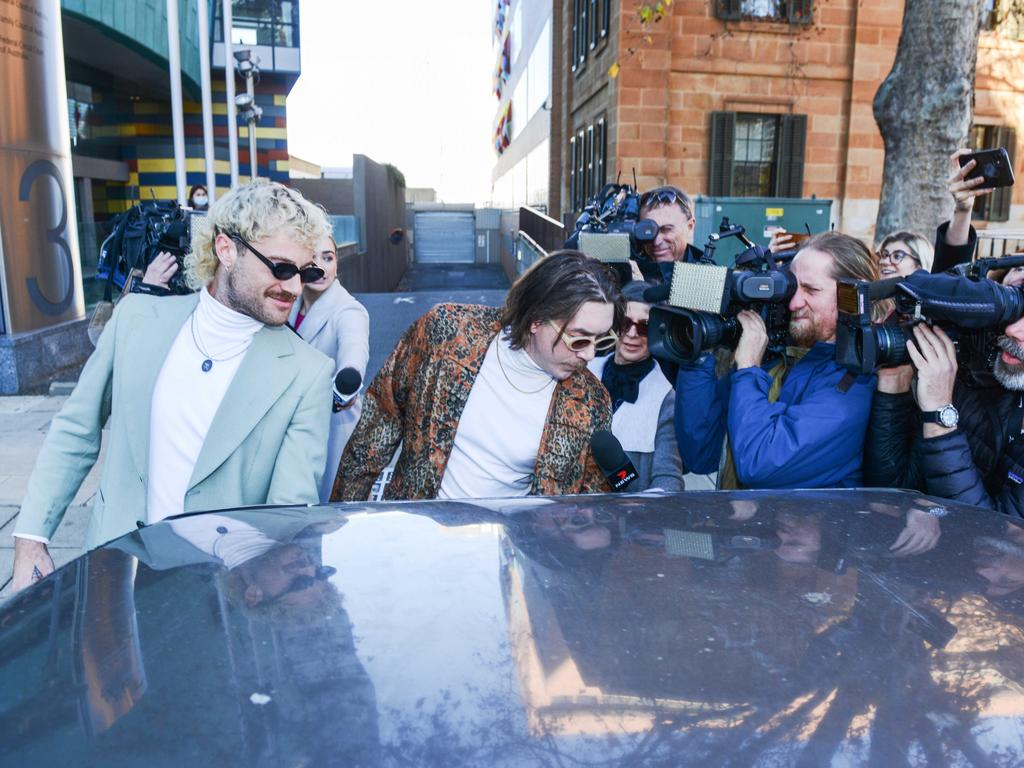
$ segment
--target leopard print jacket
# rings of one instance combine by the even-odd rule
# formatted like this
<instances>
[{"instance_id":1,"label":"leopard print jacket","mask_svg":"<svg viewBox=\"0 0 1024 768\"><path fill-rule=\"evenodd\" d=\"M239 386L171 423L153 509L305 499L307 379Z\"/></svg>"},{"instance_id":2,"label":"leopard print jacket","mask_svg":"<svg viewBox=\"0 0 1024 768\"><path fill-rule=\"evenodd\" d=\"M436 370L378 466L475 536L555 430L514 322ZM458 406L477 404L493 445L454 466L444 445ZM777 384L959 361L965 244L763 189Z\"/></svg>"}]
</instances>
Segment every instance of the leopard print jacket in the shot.
<instances>
[{"instance_id":1,"label":"leopard print jacket","mask_svg":"<svg viewBox=\"0 0 1024 768\"><path fill-rule=\"evenodd\" d=\"M407 330L366 392L361 418L344 452L332 491L331 500L367 500L374 482L401 442L403 448L392 478L385 490L385 499L435 499L455 438L459 420L492 338L500 331L500 309L473 305L440 304L430 310ZM611 430L611 403L603 385L585 369L556 385L540 444L530 495L553 495L605 492L611 490L590 453L590 439L595 430Z\"/></svg>"}]
</instances>

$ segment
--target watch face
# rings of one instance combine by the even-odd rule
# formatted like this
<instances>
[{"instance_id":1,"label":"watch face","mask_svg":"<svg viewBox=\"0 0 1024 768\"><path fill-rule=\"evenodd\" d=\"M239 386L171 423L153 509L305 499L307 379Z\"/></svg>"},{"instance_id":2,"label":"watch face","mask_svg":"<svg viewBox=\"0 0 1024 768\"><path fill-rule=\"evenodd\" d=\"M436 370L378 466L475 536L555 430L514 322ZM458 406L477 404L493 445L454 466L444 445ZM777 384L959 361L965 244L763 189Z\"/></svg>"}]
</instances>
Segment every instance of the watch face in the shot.
<instances>
[{"instance_id":1,"label":"watch face","mask_svg":"<svg viewBox=\"0 0 1024 768\"><path fill-rule=\"evenodd\" d=\"M958 425L958 412L954 406L946 406L938 411L938 420L940 425L947 428L952 428Z\"/></svg>"}]
</instances>

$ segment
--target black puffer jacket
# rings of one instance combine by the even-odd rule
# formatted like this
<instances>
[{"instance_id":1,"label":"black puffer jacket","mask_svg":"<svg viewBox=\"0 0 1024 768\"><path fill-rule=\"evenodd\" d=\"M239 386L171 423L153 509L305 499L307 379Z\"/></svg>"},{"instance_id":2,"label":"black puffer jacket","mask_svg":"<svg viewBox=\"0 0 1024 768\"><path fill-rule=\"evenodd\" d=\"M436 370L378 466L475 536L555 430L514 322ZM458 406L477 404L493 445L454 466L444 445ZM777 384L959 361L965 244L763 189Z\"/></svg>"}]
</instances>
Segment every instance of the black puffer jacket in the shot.
<instances>
[{"instance_id":1,"label":"black puffer jacket","mask_svg":"<svg viewBox=\"0 0 1024 768\"><path fill-rule=\"evenodd\" d=\"M958 379L952 399L961 416L957 431L940 437L923 439L919 412L910 393L899 394L875 393L865 447L864 478L867 486L913 488L937 496L993 509L1016 516L1024 516L1024 443L1019 434L1014 442L1008 442L1007 426L1016 422L1015 414L1021 393L1009 391L996 384L970 385Z\"/></svg>"}]
</instances>

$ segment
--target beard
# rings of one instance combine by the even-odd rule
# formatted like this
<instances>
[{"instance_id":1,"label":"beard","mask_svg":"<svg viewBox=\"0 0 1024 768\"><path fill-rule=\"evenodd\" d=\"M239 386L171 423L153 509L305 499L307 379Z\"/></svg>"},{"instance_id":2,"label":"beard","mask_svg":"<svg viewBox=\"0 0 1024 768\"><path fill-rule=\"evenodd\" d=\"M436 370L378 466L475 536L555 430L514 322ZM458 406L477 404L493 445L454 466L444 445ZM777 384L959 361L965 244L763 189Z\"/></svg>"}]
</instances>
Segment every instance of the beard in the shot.
<instances>
[{"instance_id":1,"label":"beard","mask_svg":"<svg viewBox=\"0 0 1024 768\"><path fill-rule=\"evenodd\" d=\"M993 367L993 374L997 381L1006 389L1016 391L1024 390L1024 362L1012 363L1007 363L1001 355L997 355ZM1020 361L1024 361L1024 347L1003 334L996 342L997 348L1015 357Z\"/></svg>"},{"instance_id":2,"label":"beard","mask_svg":"<svg viewBox=\"0 0 1024 768\"><path fill-rule=\"evenodd\" d=\"M227 275L225 295L228 304L231 308L256 320L268 326L280 326L286 324L288 317L288 312L282 316L272 313L264 302L264 298L274 298L293 303L297 297L289 292L270 289L259 296L253 289L238 284L235 271L229 271Z\"/></svg>"},{"instance_id":3,"label":"beard","mask_svg":"<svg viewBox=\"0 0 1024 768\"><path fill-rule=\"evenodd\" d=\"M821 341L826 341L832 338L835 332L834 322L829 328L823 319L816 315L809 313L800 317L792 317L789 326L789 333L793 346L805 348L809 348Z\"/></svg>"}]
</instances>

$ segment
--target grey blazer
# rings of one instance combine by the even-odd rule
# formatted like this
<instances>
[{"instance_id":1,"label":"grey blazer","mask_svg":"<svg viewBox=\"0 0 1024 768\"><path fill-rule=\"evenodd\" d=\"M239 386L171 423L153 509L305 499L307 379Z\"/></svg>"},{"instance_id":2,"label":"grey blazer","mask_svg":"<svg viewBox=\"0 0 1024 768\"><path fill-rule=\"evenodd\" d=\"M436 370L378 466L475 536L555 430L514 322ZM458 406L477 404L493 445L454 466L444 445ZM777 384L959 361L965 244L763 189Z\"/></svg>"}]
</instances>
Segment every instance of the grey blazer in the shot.
<instances>
[{"instance_id":1,"label":"grey blazer","mask_svg":"<svg viewBox=\"0 0 1024 768\"><path fill-rule=\"evenodd\" d=\"M664 399L660 409L655 440L654 452L625 451L628 457L636 469L638 477L631 489L636 491L657 488L667 492L685 490L681 457L678 449L674 423L675 394L673 389Z\"/></svg>"},{"instance_id":2,"label":"grey blazer","mask_svg":"<svg viewBox=\"0 0 1024 768\"><path fill-rule=\"evenodd\" d=\"M51 538L76 492L98 457L103 426L110 422L105 462L87 533L86 546L92 548L132 530L147 520L146 511L150 414L154 385L172 343L198 303L198 295L158 298L132 294L120 300L71 394L52 423L30 479L14 531ZM333 363L301 341L289 328L265 327L257 333L213 420L190 479L184 505L186 512L260 504L300 504L317 502L328 434Z\"/></svg>"},{"instance_id":3,"label":"grey blazer","mask_svg":"<svg viewBox=\"0 0 1024 768\"><path fill-rule=\"evenodd\" d=\"M297 330L300 336L316 349L333 360L335 372L347 367L355 368L365 380L369 354L369 315L363 306L336 280L313 305ZM332 414L326 461L319 491L321 502L329 501L331 491L344 449L360 417L362 401L361 395L350 408ZM294 305L290 318L293 326L301 304L301 300Z\"/></svg>"}]
</instances>

